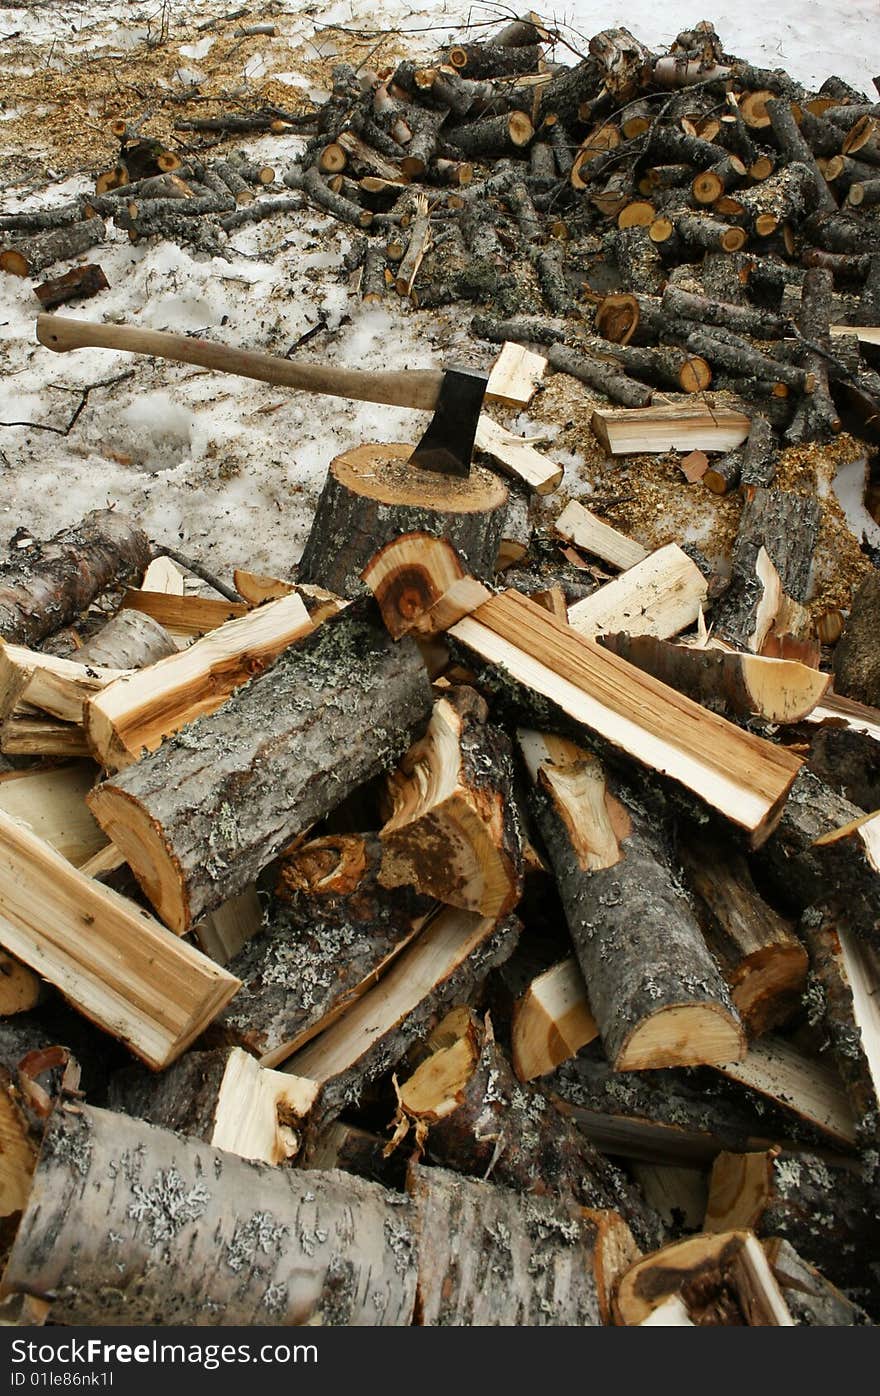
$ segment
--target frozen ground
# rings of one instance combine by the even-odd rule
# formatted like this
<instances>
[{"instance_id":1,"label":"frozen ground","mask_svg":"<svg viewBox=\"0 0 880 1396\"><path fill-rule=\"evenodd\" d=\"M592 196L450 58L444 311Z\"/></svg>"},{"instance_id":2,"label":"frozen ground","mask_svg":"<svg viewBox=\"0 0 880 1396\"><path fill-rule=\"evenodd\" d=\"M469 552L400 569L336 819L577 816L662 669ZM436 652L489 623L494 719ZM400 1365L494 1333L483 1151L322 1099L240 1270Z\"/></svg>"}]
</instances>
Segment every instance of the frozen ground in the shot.
<instances>
[{"instance_id":1,"label":"frozen ground","mask_svg":"<svg viewBox=\"0 0 880 1396\"><path fill-rule=\"evenodd\" d=\"M177 544L224 573L234 564L283 573L298 558L326 465L336 453L361 440L415 440L426 419L412 412L299 395L240 380L94 349L56 357L34 343L35 298L29 282L0 272L0 541L24 523L44 537L90 508L112 503L139 516L153 537ZM366 309L353 294L341 262L349 240L337 223L310 212L270 220L232 235L227 259L202 260L167 242L133 245L113 227L99 257L111 289L65 314L182 332L200 332L239 346L364 367L421 367L457 357L467 318L452 311L419 313L396 301ZM151 105L138 81L138 59L148 41L164 34L173 84L197 83L211 77L215 43L195 28L201 20L227 12L231 4L70 2L64 5L32 3L0 9L0 155L22 154L21 169L6 181L5 208L39 205L91 188L101 155L71 162L57 140L58 103L34 97L34 75L72 71L85 55L113 58L117 92L69 94L80 138L106 130L108 108L133 120ZM623 22L648 44L662 45L702 17L712 18L730 50L764 66L782 66L809 85L834 72L864 90L880 66L877 0L778 0L774 6L740 5L730 17L678 0L663 5L631 0L624 6L582 1L547 15L581 51L590 33ZM252 4L247 22L272 19L279 34L242 45L231 74L246 88L271 78L315 97L340 45L359 62L379 43L395 48L387 32L398 26L397 50L430 54L468 25L507 17L503 6L436 3L412 10L399 1L342 0L331 5ZM297 150L296 137L267 137L244 147L281 170ZM565 488L579 494L590 482L579 476L579 457L568 454ZM127 376L93 390L73 430L63 433L84 388ZM492 351L470 345L468 359L489 363ZM317 325L321 327L301 351L296 342Z\"/></svg>"}]
</instances>

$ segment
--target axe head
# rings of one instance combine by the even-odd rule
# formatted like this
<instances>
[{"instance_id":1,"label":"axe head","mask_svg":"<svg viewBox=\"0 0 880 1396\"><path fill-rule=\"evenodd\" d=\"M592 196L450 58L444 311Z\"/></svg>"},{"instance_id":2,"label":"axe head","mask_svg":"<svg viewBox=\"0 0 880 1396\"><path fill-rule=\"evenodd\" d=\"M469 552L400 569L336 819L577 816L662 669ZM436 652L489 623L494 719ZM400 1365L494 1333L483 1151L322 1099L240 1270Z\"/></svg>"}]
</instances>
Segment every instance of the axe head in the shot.
<instances>
[{"instance_id":1,"label":"axe head","mask_svg":"<svg viewBox=\"0 0 880 1396\"><path fill-rule=\"evenodd\" d=\"M488 375L482 372L465 368L450 368L445 370L432 419L419 443L410 457L410 463L423 469L467 478L470 472L471 460L479 417L488 381Z\"/></svg>"}]
</instances>

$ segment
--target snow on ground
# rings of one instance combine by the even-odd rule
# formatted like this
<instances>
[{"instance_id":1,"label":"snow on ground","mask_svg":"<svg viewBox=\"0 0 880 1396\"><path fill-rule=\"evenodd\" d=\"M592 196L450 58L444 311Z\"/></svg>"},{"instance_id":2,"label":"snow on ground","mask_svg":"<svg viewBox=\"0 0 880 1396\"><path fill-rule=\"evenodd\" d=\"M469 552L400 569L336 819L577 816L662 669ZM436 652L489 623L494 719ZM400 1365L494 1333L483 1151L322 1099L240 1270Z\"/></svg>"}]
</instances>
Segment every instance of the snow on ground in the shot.
<instances>
[{"instance_id":1,"label":"snow on ground","mask_svg":"<svg viewBox=\"0 0 880 1396\"><path fill-rule=\"evenodd\" d=\"M308 395L105 350L81 350L59 357L34 343L34 316L39 307L29 281L0 273L0 540L24 523L43 537L90 509L111 503L138 516L153 537L179 546L226 575L234 564L283 575L298 558L327 465L335 454L363 440L416 440L427 419L423 414ZM111 288L63 315L208 336L240 347L365 368L421 367L462 358L488 366L493 350L464 341L468 314L414 311L402 302L363 307L342 264L351 236L334 221L312 211L275 218L230 236L227 257L208 260L165 241L133 245L109 224L108 244L94 250ZM576 2L548 15L582 53L590 33L622 22L649 44L661 46L702 17L712 18L731 51L817 86L832 71L865 90L880 62L875 40L878 0L778 0L772 11L751 2L727 16L678 1ZM83 54L118 55L119 102L131 120L150 106L138 93L138 52L162 34L173 61L170 84L198 83L211 72L217 30L201 35L197 23L228 11L226 2L193 7L151 0L141 6L102 0L0 7L0 152L11 153L7 132L24 109L16 79L43 69L61 72ZM398 51L429 55L472 23L484 34L509 14L504 7L437 0L412 11L402 0L385 0L380 9L361 0L299 6L278 0L251 8L247 22L272 19L278 36L241 45L238 78L245 91L267 74L296 94L319 98L335 55L358 34L355 62L367 61L372 48L396 25ZM93 158L71 177L56 149L40 149L40 108L32 102L22 178L7 185L5 208L36 207L90 189L98 165ZM281 172L300 146L296 137L265 137L242 146ZM578 453L560 455L572 494L590 490ZM68 435L37 428L66 426L86 387L92 387L87 405ZM82 121L97 128L102 115L83 98ZM316 324L321 327L301 351L296 345ZM518 418L517 430L530 433L528 419Z\"/></svg>"}]
</instances>

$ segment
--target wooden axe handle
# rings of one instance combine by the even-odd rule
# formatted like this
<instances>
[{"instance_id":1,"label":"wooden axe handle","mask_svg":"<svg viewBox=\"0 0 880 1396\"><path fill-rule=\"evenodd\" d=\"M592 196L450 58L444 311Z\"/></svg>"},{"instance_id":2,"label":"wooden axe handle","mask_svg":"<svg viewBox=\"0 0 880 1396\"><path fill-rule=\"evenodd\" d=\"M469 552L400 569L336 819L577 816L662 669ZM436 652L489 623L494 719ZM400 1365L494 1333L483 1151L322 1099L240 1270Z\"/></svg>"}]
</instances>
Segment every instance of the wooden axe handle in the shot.
<instances>
[{"instance_id":1,"label":"wooden axe handle","mask_svg":"<svg viewBox=\"0 0 880 1396\"><path fill-rule=\"evenodd\" d=\"M395 372L378 372L342 369L313 364L303 364L262 353L245 351L209 341L176 334L117 325L105 325L42 313L37 318L37 337L40 343L57 352L84 347L97 347L134 352L196 365L277 385L345 398L432 411L436 404L444 375L442 370L410 370Z\"/></svg>"}]
</instances>

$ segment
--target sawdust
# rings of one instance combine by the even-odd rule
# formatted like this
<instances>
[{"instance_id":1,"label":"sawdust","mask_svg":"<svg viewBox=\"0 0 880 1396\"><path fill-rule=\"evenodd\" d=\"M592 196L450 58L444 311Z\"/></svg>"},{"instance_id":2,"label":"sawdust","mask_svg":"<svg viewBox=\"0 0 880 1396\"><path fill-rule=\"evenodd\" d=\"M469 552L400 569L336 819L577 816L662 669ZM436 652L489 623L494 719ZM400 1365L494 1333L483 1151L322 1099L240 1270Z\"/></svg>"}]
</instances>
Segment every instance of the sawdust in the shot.
<instances>
[{"instance_id":1,"label":"sawdust","mask_svg":"<svg viewBox=\"0 0 880 1396\"><path fill-rule=\"evenodd\" d=\"M577 454L583 462L576 470L568 466L562 490L545 501L548 518L556 517L571 497L578 497L608 523L649 549L671 542L694 544L720 576L727 576L743 504L738 490L724 496L714 494L698 481L688 484L680 465L686 451L609 458L591 430L590 419L596 406L608 406L605 399L564 374L553 375L529 407L532 419L559 427L553 448ZM864 454L864 445L844 433L827 445L808 443L781 451L774 487L821 500L822 519L815 552L813 592L809 608L814 618L834 609L848 610L855 589L873 569L850 529L831 484L838 467ZM727 394L707 393L698 399L708 407L737 406ZM655 402L663 401L663 394L655 394Z\"/></svg>"},{"instance_id":2,"label":"sawdust","mask_svg":"<svg viewBox=\"0 0 880 1396\"><path fill-rule=\"evenodd\" d=\"M332 29L332 52L322 57L311 42L287 37L284 16L265 15L276 27L276 36L235 36L238 21L221 21L205 34L192 25L175 24L173 38L148 37L126 52L116 46L108 26L106 47L79 53L69 49L56 59L42 48L13 38L5 44L1 71L6 74L9 96L0 103L0 110L14 109L16 113L3 123L5 151L0 156L0 175L6 184L21 178L38 180L47 166L63 177L84 172L94 174L113 165L119 156L120 143L109 128L115 120L138 123L138 135L156 138L180 155L209 148L219 150L241 143L242 137L174 130L178 121L260 112L270 108L296 116L316 109L304 90L280 80L276 75L294 70L323 91L330 90L332 66L340 62L392 66L403 54L403 40L391 33L379 40ZM195 60L179 50L211 37L210 51ZM248 75L258 62L266 67L260 76ZM194 69L199 75L195 82L186 79ZM252 13L248 23L265 17Z\"/></svg>"}]
</instances>

